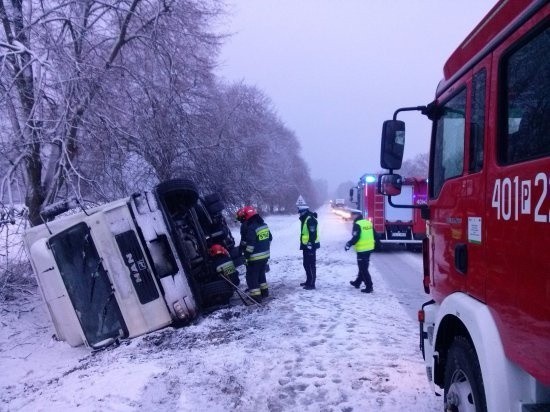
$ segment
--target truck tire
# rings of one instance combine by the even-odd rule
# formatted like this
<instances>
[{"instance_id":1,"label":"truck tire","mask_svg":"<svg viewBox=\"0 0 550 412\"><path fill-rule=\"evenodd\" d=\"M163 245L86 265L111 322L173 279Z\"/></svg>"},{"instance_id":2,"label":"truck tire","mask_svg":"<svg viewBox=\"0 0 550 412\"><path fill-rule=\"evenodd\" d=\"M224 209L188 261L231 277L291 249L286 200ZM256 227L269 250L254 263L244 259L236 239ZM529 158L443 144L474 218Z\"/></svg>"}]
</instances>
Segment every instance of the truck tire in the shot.
<instances>
[{"instance_id":1,"label":"truck tire","mask_svg":"<svg viewBox=\"0 0 550 412\"><path fill-rule=\"evenodd\" d=\"M171 179L160 183L155 187L155 191L159 199L166 204L169 211L173 210L172 204L176 202L184 207L189 208L196 204L199 197L199 192L197 187L193 181L186 179Z\"/></svg>"},{"instance_id":2,"label":"truck tire","mask_svg":"<svg viewBox=\"0 0 550 412\"><path fill-rule=\"evenodd\" d=\"M219 304L223 304L227 303L232 296L234 291L232 287L226 281L222 280L217 280L212 282L207 283L201 286L201 292L203 304L206 308L207 307Z\"/></svg>"},{"instance_id":3,"label":"truck tire","mask_svg":"<svg viewBox=\"0 0 550 412\"><path fill-rule=\"evenodd\" d=\"M410 252L417 253L421 253L422 251L422 245L406 243L406 250Z\"/></svg>"},{"instance_id":4,"label":"truck tire","mask_svg":"<svg viewBox=\"0 0 550 412\"><path fill-rule=\"evenodd\" d=\"M208 211L211 215L215 215L221 213L224 209L225 207L222 201L218 201L210 204L207 204L206 207Z\"/></svg>"},{"instance_id":5,"label":"truck tire","mask_svg":"<svg viewBox=\"0 0 550 412\"><path fill-rule=\"evenodd\" d=\"M218 193L210 193L212 194L205 195L203 199L205 205L209 205L221 201L221 198Z\"/></svg>"},{"instance_id":6,"label":"truck tire","mask_svg":"<svg viewBox=\"0 0 550 412\"><path fill-rule=\"evenodd\" d=\"M483 380L477 355L469 340L463 336L456 336L453 341L449 349L445 366L444 381L444 395L445 411L461 412L464 411L487 412Z\"/></svg>"}]
</instances>

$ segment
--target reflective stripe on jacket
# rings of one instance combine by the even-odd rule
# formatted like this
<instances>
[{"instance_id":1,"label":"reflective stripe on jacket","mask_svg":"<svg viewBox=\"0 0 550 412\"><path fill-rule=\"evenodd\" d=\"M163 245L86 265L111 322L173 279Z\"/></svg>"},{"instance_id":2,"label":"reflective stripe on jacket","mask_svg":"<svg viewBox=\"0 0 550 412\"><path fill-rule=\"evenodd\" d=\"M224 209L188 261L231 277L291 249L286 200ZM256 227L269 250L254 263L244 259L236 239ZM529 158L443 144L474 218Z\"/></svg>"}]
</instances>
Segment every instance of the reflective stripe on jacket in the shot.
<instances>
[{"instance_id":1,"label":"reflective stripe on jacket","mask_svg":"<svg viewBox=\"0 0 550 412\"><path fill-rule=\"evenodd\" d=\"M216 271L221 275L226 276L233 274L236 270L235 266L232 260L227 260L227 261L220 264L216 267Z\"/></svg>"},{"instance_id":2,"label":"reflective stripe on jacket","mask_svg":"<svg viewBox=\"0 0 550 412\"><path fill-rule=\"evenodd\" d=\"M374 235L372 222L368 220L364 219L360 219L355 222L361 229L360 235L358 240L354 246L356 252L360 252L369 251L374 249L375 245Z\"/></svg>"}]
</instances>

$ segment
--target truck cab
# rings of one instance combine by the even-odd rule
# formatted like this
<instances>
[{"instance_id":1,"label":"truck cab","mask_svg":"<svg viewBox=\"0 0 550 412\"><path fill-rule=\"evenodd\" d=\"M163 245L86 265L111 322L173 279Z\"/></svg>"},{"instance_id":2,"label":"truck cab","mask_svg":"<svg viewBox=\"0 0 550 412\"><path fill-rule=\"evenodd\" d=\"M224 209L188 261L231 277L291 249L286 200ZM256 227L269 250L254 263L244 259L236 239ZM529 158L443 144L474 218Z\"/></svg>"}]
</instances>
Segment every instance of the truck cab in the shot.
<instances>
[{"instance_id":1,"label":"truck cab","mask_svg":"<svg viewBox=\"0 0 550 412\"><path fill-rule=\"evenodd\" d=\"M44 224L30 228L23 236L36 278L58 338L74 347L84 344L93 349L104 347L122 338L131 338L173 324L189 323L204 308L227 302L233 293L232 287L219 278L210 263L207 248L214 243L221 243L237 257L234 241L222 215L223 205L216 195L201 198L193 182L180 179L160 183L153 190L136 193L127 198L51 220L46 216Z\"/></svg>"}]
</instances>

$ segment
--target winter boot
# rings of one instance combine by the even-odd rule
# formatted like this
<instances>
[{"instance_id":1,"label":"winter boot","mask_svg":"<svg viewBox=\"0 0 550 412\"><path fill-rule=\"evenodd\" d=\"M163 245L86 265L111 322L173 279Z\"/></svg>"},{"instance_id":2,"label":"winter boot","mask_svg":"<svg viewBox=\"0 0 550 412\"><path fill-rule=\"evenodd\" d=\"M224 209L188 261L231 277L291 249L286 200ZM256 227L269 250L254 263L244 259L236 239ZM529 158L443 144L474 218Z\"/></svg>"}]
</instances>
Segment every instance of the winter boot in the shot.
<instances>
[{"instance_id":1,"label":"winter boot","mask_svg":"<svg viewBox=\"0 0 550 412\"><path fill-rule=\"evenodd\" d=\"M263 289L261 289L261 297L263 298L267 298L269 295L269 289L267 288Z\"/></svg>"},{"instance_id":2,"label":"winter boot","mask_svg":"<svg viewBox=\"0 0 550 412\"><path fill-rule=\"evenodd\" d=\"M356 280L354 281L350 281L349 283L357 289L359 289L361 281Z\"/></svg>"},{"instance_id":3,"label":"winter boot","mask_svg":"<svg viewBox=\"0 0 550 412\"><path fill-rule=\"evenodd\" d=\"M306 285L302 288L306 290L313 290L317 288L313 285Z\"/></svg>"},{"instance_id":4,"label":"winter boot","mask_svg":"<svg viewBox=\"0 0 550 412\"><path fill-rule=\"evenodd\" d=\"M252 299L257 303L258 303L258 304L262 302L262 297L261 293L260 295L253 295L249 294L248 296Z\"/></svg>"},{"instance_id":5,"label":"winter boot","mask_svg":"<svg viewBox=\"0 0 550 412\"><path fill-rule=\"evenodd\" d=\"M367 288L361 289L362 294L363 293L372 293L373 291L373 287L369 287L371 288Z\"/></svg>"},{"instance_id":6,"label":"winter boot","mask_svg":"<svg viewBox=\"0 0 550 412\"><path fill-rule=\"evenodd\" d=\"M252 289L248 292L248 296L258 303L261 303L262 299L262 295L260 290L259 288L257 289Z\"/></svg>"},{"instance_id":7,"label":"winter boot","mask_svg":"<svg viewBox=\"0 0 550 412\"><path fill-rule=\"evenodd\" d=\"M303 282L299 284L301 285L299 286L303 286L302 287L307 285L307 282Z\"/></svg>"}]
</instances>

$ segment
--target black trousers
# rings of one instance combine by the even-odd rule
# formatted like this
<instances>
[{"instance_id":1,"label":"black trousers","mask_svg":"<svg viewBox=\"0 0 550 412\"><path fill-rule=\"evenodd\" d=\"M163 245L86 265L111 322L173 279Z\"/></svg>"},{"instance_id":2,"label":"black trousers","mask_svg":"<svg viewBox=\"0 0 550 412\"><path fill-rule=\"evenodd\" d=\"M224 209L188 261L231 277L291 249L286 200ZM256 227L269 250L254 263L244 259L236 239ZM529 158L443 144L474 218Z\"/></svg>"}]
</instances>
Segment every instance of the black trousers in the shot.
<instances>
[{"instance_id":1,"label":"black trousers","mask_svg":"<svg viewBox=\"0 0 550 412\"><path fill-rule=\"evenodd\" d=\"M371 251L366 251L364 252L357 252L357 258L358 270L359 270L357 278L355 282L360 285L361 282L364 282L366 289L372 289L373 285L372 281L371 276L368 269L369 268L370 258Z\"/></svg>"},{"instance_id":2,"label":"black trousers","mask_svg":"<svg viewBox=\"0 0 550 412\"><path fill-rule=\"evenodd\" d=\"M316 249L307 250L309 249L303 249L303 266L305 270L306 274L306 286L315 286L316 278Z\"/></svg>"},{"instance_id":3,"label":"black trousers","mask_svg":"<svg viewBox=\"0 0 550 412\"><path fill-rule=\"evenodd\" d=\"M256 261L248 262L246 269L246 279L248 288L251 294L260 293L260 288L263 283L267 289L267 285L265 273L267 259L264 259Z\"/></svg>"}]
</instances>

